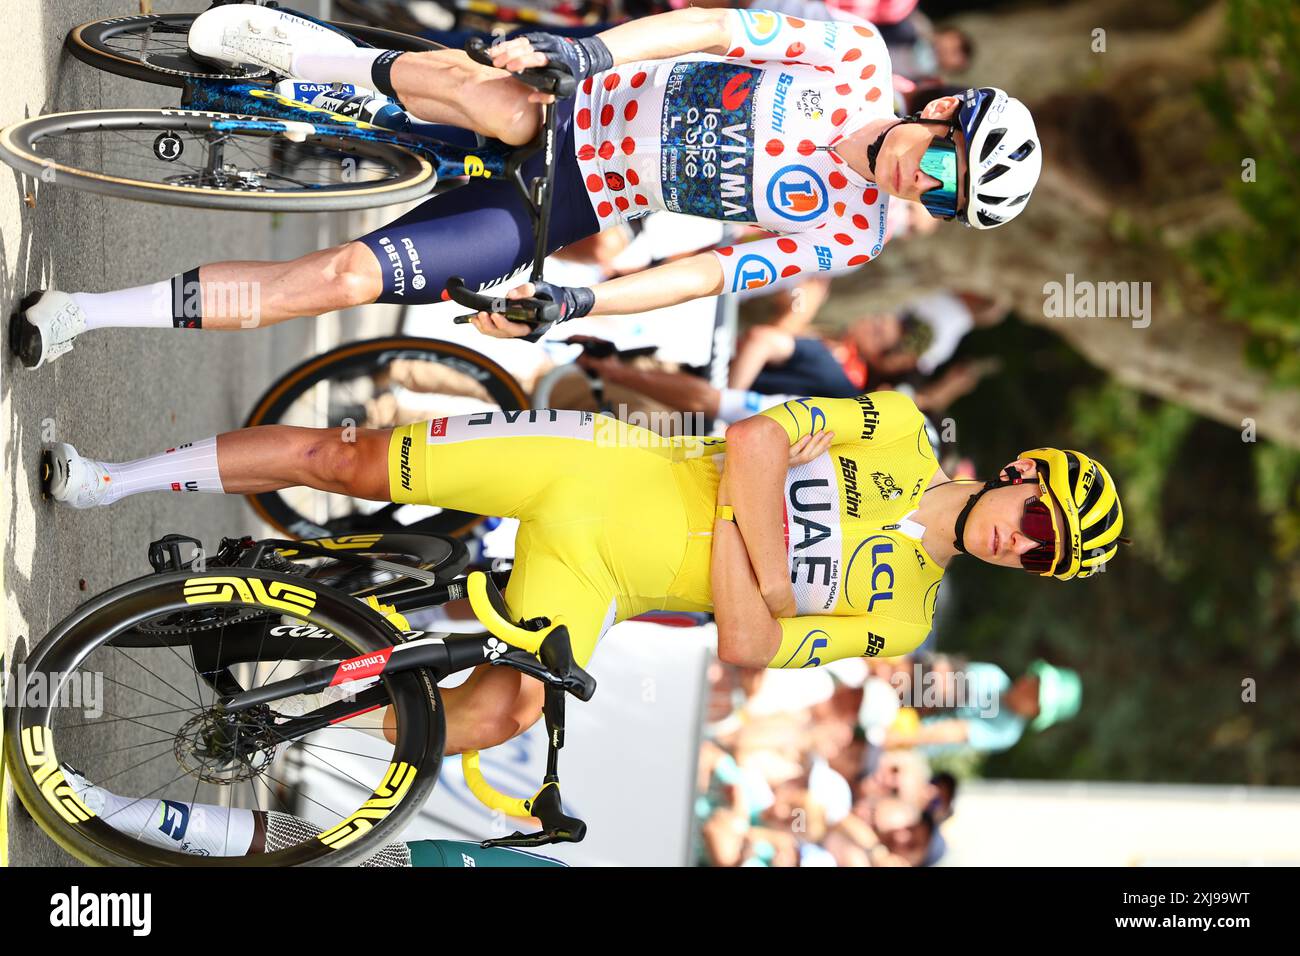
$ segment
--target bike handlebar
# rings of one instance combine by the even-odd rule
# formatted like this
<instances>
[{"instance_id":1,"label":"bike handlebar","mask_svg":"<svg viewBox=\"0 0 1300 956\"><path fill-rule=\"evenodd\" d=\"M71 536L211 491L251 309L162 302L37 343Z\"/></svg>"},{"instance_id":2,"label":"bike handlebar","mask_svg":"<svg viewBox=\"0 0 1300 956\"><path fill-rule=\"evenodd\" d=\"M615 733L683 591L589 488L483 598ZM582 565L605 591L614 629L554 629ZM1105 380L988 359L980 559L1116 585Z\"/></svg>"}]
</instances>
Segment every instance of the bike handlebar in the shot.
<instances>
[{"instance_id":1,"label":"bike handlebar","mask_svg":"<svg viewBox=\"0 0 1300 956\"><path fill-rule=\"evenodd\" d=\"M567 68L554 65L544 67L532 68L513 74L519 81L544 93L550 94L562 99L572 96L576 88L576 81ZM473 37L466 42L465 50L472 59L483 65L494 66L491 56L487 51L490 45L481 38Z\"/></svg>"},{"instance_id":2,"label":"bike handlebar","mask_svg":"<svg viewBox=\"0 0 1300 956\"><path fill-rule=\"evenodd\" d=\"M468 288L461 277L450 277L447 283L446 290L450 298L459 304L477 311L502 314L508 319L534 326L558 321L560 317L560 306L548 298L532 297L520 299L508 299L502 296L489 296ZM455 324L466 324L472 319L470 315L454 317Z\"/></svg>"}]
</instances>

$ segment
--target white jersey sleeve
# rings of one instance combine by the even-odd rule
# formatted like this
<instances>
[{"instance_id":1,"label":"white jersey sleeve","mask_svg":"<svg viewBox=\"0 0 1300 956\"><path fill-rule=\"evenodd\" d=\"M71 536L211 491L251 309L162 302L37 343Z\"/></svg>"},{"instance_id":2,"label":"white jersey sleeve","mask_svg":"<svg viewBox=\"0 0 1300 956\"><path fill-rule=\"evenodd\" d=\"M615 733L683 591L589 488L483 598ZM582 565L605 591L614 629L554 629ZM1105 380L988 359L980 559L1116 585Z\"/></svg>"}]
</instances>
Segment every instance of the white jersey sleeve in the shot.
<instances>
[{"instance_id":1,"label":"white jersey sleeve","mask_svg":"<svg viewBox=\"0 0 1300 956\"><path fill-rule=\"evenodd\" d=\"M768 10L734 9L728 11L729 37L727 58L760 63L798 63L832 69L856 68L860 79L870 79L877 71L890 72L888 50L877 29L864 21L808 20Z\"/></svg>"},{"instance_id":2,"label":"white jersey sleeve","mask_svg":"<svg viewBox=\"0 0 1300 956\"><path fill-rule=\"evenodd\" d=\"M882 204L880 216L873 222L864 212L838 218L815 229L804 232L764 238L712 250L723 271L723 293L730 293L787 286L819 273L840 273L851 270L871 260L880 250L885 229L887 204Z\"/></svg>"}]
</instances>

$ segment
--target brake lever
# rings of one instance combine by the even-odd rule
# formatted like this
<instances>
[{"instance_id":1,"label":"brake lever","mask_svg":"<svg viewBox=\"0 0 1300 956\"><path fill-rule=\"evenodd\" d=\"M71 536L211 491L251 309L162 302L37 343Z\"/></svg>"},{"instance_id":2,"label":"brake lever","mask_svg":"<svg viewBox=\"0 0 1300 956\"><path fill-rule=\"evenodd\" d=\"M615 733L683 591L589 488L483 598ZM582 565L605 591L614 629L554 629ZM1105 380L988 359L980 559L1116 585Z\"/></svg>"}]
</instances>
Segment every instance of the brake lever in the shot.
<instances>
[{"instance_id":1,"label":"brake lever","mask_svg":"<svg viewBox=\"0 0 1300 956\"><path fill-rule=\"evenodd\" d=\"M514 321L522 322L533 328L560 320L560 306L548 298L532 297L517 299L508 299L503 296L489 296L468 288L461 277L449 277L446 287L447 295L456 303L479 312L499 313ZM471 314L454 317L454 324L468 324L472 318Z\"/></svg>"},{"instance_id":2,"label":"brake lever","mask_svg":"<svg viewBox=\"0 0 1300 956\"><path fill-rule=\"evenodd\" d=\"M571 97L576 89L576 81L566 67L554 65L543 67L529 68L520 73L513 73L516 79L544 93L548 93L560 99ZM466 42L465 51L474 61L487 66L495 66L488 51L490 45L480 37L472 37Z\"/></svg>"}]
</instances>

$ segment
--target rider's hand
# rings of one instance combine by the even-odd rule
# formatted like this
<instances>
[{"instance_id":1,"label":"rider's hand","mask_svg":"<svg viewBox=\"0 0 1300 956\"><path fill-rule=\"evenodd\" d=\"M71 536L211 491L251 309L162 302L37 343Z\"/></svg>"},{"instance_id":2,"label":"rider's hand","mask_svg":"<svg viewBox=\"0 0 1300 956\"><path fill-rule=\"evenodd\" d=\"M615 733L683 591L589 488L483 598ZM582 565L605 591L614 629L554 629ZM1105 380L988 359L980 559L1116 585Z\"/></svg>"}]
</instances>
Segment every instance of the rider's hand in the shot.
<instances>
[{"instance_id":1,"label":"rider's hand","mask_svg":"<svg viewBox=\"0 0 1300 956\"><path fill-rule=\"evenodd\" d=\"M543 32L531 32L525 35L533 50L544 55L551 67L565 69L578 82L614 67L613 55L599 35L580 38L566 38Z\"/></svg>"},{"instance_id":2,"label":"rider's hand","mask_svg":"<svg viewBox=\"0 0 1300 956\"><path fill-rule=\"evenodd\" d=\"M824 431L802 437L790 447L789 465L790 469L810 462L829 450L833 443L834 431Z\"/></svg>"},{"instance_id":3,"label":"rider's hand","mask_svg":"<svg viewBox=\"0 0 1300 956\"><path fill-rule=\"evenodd\" d=\"M510 320L498 313L480 312L471 317L471 322L477 330L486 335L499 338L510 338L528 336L533 329L527 324ZM525 283L507 292L505 298L514 300L532 297L536 291L532 283Z\"/></svg>"},{"instance_id":4,"label":"rider's hand","mask_svg":"<svg viewBox=\"0 0 1300 956\"><path fill-rule=\"evenodd\" d=\"M525 35L488 47L487 51L491 58L495 67L513 73L519 73L526 69L547 66L549 61L545 53L534 50L530 41ZM528 102L544 104L554 102L555 96L533 89L528 96Z\"/></svg>"},{"instance_id":5,"label":"rider's hand","mask_svg":"<svg viewBox=\"0 0 1300 956\"><path fill-rule=\"evenodd\" d=\"M555 303L559 306L559 318L543 322L531 328L526 324L509 320L502 314L479 312L472 317L471 321L479 331L494 337L524 337L533 342L539 341L554 324L587 315L594 306L595 298L591 289L584 287L569 287L540 281L536 284L525 283L509 291L506 295L507 299L516 300L535 297Z\"/></svg>"}]
</instances>

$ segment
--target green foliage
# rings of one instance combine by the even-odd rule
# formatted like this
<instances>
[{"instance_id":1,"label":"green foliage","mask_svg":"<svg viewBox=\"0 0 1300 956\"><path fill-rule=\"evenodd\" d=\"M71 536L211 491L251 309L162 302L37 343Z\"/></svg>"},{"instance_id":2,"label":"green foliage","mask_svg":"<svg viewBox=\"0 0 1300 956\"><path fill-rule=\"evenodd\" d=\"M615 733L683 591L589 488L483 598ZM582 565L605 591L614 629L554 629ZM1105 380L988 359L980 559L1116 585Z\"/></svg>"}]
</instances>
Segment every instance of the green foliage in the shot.
<instances>
[{"instance_id":1,"label":"green foliage","mask_svg":"<svg viewBox=\"0 0 1300 956\"><path fill-rule=\"evenodd\" d=\"M1300 384L1300 184L1300 113L1294 106L1300 99L1300 5L1276 0L1231 0L1228 6L1226 54L1214 78L1201 88L1204 105L1220 126L1221 138L1212 148L1213 157L1238 172L1246 159L1255 161L1255 182L1244 182L1236 171L1226 184L1247 218L1243 226L1217 229L1196 239L1185 251L1222 306L1224 316L1248 329L1247 359L1257 366L1270 371L1281 384Z\"/></svg>"},{"instance_id":2,"label":"green foliage","mask_svg":"<svg viewBox=\"0 0 1300 956\"><path fill-rule=\"evenodd\" d=\"M1242 433L1111 382L1049 332L1013 321L969 336L962 353L1001 355L1007 370L952 407L962 451L975 456L980 475L988 476L1020 449L1040 442L1079 448L1103 460L1123 494L1126 534L1134 540L1102 575L1077 583L1034 579L966 559L955 561L947 577L936 621L940 649L997 663L1015 677L1037 656L1080 671L1085 685L1081 715L985 760L979 772L991 777L1048 778L1300 785L1300 733L1293 706L1300 656L1300 453L1244 439ZM1242 702L1242 682L1256 681L1258 701Z\"/></svg>"}]
</instances>

